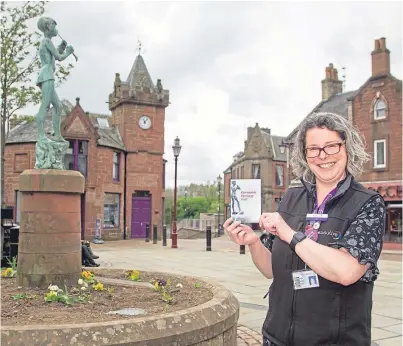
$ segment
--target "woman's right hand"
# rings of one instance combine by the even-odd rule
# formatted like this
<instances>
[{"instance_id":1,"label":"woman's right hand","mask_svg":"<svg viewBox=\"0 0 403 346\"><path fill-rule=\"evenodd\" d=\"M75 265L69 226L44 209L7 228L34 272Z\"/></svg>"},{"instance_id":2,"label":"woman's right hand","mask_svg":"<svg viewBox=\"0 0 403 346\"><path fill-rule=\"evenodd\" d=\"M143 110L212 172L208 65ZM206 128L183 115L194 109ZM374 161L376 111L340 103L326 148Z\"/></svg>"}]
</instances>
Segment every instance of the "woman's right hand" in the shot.
<instances>
[{"instance_id":1,"label":"woman's right hand","mask_svg":"<svg viewBox=\"0 0 403 346\"><path fill-rule=\"evenodd\" d=\"M230 239L234 242L239 245L252 245L259 241L259 237L249 226L242 224L238 221L233 222L232 218L228 218L225 222L223 226Z\"/></svg>"}]
</instances>

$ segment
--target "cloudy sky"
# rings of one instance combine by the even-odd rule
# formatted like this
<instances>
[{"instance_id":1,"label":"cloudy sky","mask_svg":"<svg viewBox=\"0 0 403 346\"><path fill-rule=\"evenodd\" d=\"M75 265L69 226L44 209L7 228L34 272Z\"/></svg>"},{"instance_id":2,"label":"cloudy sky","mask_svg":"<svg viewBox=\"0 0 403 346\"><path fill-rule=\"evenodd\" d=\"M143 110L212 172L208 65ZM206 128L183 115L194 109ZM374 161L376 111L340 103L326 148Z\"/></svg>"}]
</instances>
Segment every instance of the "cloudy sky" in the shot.
<instances>
[{"instance_id":1,"label":"cloudy sky","mask_svg":"<svg viewBox=\"0 0 403 346\"><path fill-rule=\"evenodd\" d=\"M247 127L256 124L270 128L274 135L286 136L321 99L321 82L325 74L325 68L331 61L342 75L342 67L346 67L346 91L358 89L371 75L371 55L375 39L386 37L387 46L391 51L391 71L397 78L402 79L402 2L170 2L99 1L83 2L62 2L48 3L46 14L57 21L60 34L73 46L79 59L68 81L59 88L59 96L73 101L78 95L85 111L109 114L106 102L111 91L116 71L126 78L135 59L138 39L142 41L142 54L154 82L161 77L164 88L170 90L171 104L166 110L165 131L165 157L168 161L167 174L167 186L173 186L174 162L171 146L175 137L180 136L182 147L178 167L178 184L212 181L229 166L235 153L242 151ZM25 113L34 114L38 107L29 107Z\"/></svg>"}]
</instances>

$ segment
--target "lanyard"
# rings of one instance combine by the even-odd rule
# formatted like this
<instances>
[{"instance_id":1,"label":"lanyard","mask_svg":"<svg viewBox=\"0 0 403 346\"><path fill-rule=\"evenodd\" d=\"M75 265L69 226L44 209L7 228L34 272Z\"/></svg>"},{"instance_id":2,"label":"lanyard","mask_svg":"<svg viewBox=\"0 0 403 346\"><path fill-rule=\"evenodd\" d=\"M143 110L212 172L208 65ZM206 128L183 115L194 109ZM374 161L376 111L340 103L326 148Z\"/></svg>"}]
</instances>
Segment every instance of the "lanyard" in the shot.
<instances>
[{"instance_id":1,"label":"lanyard","mask_svg":"<svg viewBox=\"0 0 403 346\"><path fill-rule=\"evenodd\" d=\"M317 196L317 192L316 195L316 200L314 206L313 214L323 214L326 204L336 193L337 191L337 187L335 188L328 193L330 194L327 195L319 206L316 204L318 203Z\"/></svg>"}]
</instances>

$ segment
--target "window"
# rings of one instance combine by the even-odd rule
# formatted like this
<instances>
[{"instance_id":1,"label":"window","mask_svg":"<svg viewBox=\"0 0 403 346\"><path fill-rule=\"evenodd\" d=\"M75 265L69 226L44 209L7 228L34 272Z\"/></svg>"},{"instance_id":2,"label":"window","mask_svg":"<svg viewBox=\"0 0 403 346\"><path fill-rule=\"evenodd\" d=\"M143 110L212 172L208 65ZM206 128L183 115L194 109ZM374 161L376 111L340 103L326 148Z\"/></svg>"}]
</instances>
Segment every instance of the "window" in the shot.
<instances>
[{"instance_id":1,"label":"window","mask_svg":"<svg viewBox=\"0 0 403 346\"><path fill-rule=\"evenodd\" d=\"M100 128L109 128L109 124L107 119L103 118L97 118L97 122Z\"/></svg>"},{"instance_id":2,"label":"window","mask_svg":"<svg viewBox=\"0 0 403 346\"><path fill-rule=\"evenodd\" d=\"M374 118L375 120L382 119L386 118L386 108L385 103L382 99L378 99L375 104L374 111Z\"/></svg>"},{"instance_id":3,"label":"window","mask_svg":"<svg viewBox=\"0 0 403 346\"><path fill-rule=\"evenodd\" d=\"M104 206L104 228L115 228L119 227L120 196L119 194L107 193L105 193Z\"/></svg>"},{"instance_id":4,"label":"window","mask_svg":"<svg viewBox=\"0 0 403 346\"><path fill-rule=\"evenodd\" d=\"M385 168L386 166L386 141L387 140L384 139L380 140L375 140L374 143L374 168Z\"/></svg>"},{"instance_id":5,"label":"window","mask_svg":"<svg viewBox=\"0 0 403 346\"><path fill-rule=\"evenodd\" d=\"M20 224L21 208L20 210L21 202L21 193L20 191L16 191L16 204L15 222L16 224Z\"/></svg>"},{"instance_id":6,"label":"window","mask_svg":"<svg viewBox=\"0 0 403 346\"><path fill-rule=\"evenodd\" d=\"M87 166L88 146L88 142L79 140L69 140L69 147L66 153L64 160L65 168L69 170L77 170L81 172L86 178L87 174Z\"/></svg>"},{"instance_id":7,"label":"window","mask_svg":"<svg viewBox=\"0 0 403 346\"><path fill-rule=\"evenodd\" d=\"M113 180L115 181L119 181L120 165L120 153L116 152L113 152Z\"/></svg>"},{"instance_id":8,"label":"window","mask_svg":"<svg viewBox=\"0 0 403 346\"><path fill-rule=\"evenodd\" d=\"M260 164L252 164L252 178L255 179L259 179L261 178L260 169Z\"/></svg>"},{"instance_id":9,"label":"window","mask_svg":"<svg viewBox=\"0 0 403 346\"><path fill-rule=\"evenodd\" d=\"M281 165L275 165L275 180L276 186L282 187L283 185L284 187L284 167Z\"/></svg>"}]
</instances>

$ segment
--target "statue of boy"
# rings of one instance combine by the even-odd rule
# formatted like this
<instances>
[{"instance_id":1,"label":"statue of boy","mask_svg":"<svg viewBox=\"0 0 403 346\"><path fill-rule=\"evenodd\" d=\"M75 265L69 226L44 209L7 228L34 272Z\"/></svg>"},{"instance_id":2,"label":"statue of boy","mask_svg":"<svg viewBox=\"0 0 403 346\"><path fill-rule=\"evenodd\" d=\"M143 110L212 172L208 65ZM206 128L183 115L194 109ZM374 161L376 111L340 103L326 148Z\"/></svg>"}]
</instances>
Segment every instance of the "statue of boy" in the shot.
<instances>
[{"instance_id":1,"label":"statue of boy","mask_svg":"<svg viewBox=\"0 0 403 346\"><path fill-rule=\"evenodd\" d=\"M44 38L41 42L39 48L39 55L41 63L41 67L36 84L42 90L42 103L36 118L37 122L38 136L38 143L46 143L50 142L49 138L45 135L44 123L47 112L51 104L53 107L52 119L54 140L58 142L66 142L61 135L60 126L62 106L55 89L55 79L54 75L55 71L55 60L61 61L67 58L74 50L72 46L67 46L67 43L63 40L57 51L51 40L53 37L57 36L58 32L56 28L56 21L48 17L41 17L38 21L37 26L44 35Z\"/></svg>"}]
</instances>

